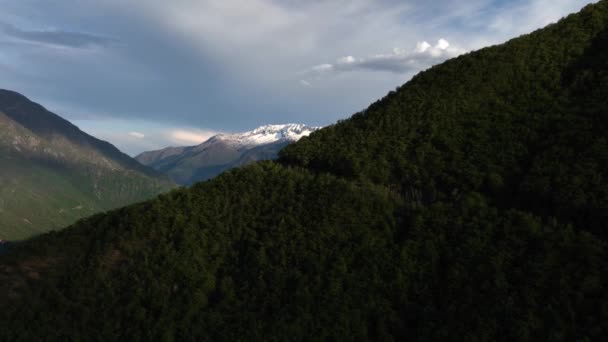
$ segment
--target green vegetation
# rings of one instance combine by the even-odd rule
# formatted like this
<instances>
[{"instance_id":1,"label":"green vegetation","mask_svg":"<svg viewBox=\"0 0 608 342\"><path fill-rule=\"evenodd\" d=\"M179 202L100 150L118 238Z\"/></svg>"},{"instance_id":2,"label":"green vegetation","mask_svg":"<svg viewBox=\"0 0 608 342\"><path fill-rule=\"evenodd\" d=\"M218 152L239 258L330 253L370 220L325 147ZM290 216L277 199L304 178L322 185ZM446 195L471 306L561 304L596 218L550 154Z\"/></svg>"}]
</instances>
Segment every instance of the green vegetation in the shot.
<instances>
[{"instance_id":1,"label":"green vegetation","mask_svg":"<svg viewBox=\"0 0 608 342\"><path fill-rule=\"evenodd\" d=\"M367 180L395 188L406 197L422 205L439 201L450 201L466 193L479 192L493 205L504 209L519 208L541 216L553 216L608 239L608 233L603 231L608 220L608 184L605 179L608 168L608 141L605 133L608 128L608 27L605 1L551 26L498 47L487 48L447 62L417 76L413 80L353 117L283 150L284 162L353 179Z\"/></svg>"},{"instance_id":2,"label":"green vegetation","mask_svg":"<svg viewBox=\"0 0 608 342\"><path fill-rule=\"evenodd\" d=\"M58 229L66 226L74 222L76 218L89 216L96 212L101 210L92 198L88 197L67 177L58 172L54 172L50 169L15 158L8 159L0 156L3 170L0 179L0 223L1 229L0 238L18 240L48 231L52 228Z\"/></svg>"},{"instance_id":3,"label":"green vegetation","mask_svg":"<svg viewBox=\"0 0 608 342\"><path fill-rule=\"evenodd\" d=\"M0 258L0 339L9 340L277 340L333 340L594 341L608 338L608 220L608 138L608 1L602 1L547 28L496 47L488 48L450 61L416 76L412 81L350 119L320 131L283 150L279 163L265 162L225 173L216 179L164 195L150 201L86 219L65 230L17 245Z\"/></svg>"},{"instance_id":4,"label":"green vegetation","mask_svg":"<svg viewBox=\"0 0 608 342\"><path fill-rule=\"evenodd\" d=\"M0 240L22 240L52 230L58 230L92 214L149 199L172 188L173 184L165 177L141 165L109 144L89 136L61 118L14 92L0 90Z\"/></svg>"},{"instance_id":5,"label":"green vegetation","mask_svg":"<svg viewBox=\"0 0 608 342\"><path fill-rule=\"evenodd\" d=\"M148 199L170 189L170 183L161 181L133 172L121 172L99 169L90 170L59 167L43 163L38 163L13 156L9 158L0 155L1 168L0 175L0 240L22 240L52 230L59 230L75 222L79 219L101 212Z\"/></svg>"}]
</instances>

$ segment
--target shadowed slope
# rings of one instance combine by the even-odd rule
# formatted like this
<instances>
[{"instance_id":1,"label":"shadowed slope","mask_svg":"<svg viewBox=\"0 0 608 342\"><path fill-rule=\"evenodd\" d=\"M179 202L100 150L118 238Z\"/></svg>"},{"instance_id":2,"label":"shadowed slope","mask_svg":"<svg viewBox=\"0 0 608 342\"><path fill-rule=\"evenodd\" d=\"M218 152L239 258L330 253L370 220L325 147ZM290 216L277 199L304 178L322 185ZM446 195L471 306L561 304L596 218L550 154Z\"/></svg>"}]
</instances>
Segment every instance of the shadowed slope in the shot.
<instances>
[{"instance_id":1,"label":"shadowed slope","mask_svg":"<svg viewBox=\"0 0 608 342\"><path fill-rule=\"evenodd\" d=\"M0 239L5 240L23 239L48 230L61 228L93 213L114 208L150 198L173 187L171 182L159 173L138 163L108 143L89 136L70 123L17 93L0 89L0 197Z\"/></svg>"}]
</instances>

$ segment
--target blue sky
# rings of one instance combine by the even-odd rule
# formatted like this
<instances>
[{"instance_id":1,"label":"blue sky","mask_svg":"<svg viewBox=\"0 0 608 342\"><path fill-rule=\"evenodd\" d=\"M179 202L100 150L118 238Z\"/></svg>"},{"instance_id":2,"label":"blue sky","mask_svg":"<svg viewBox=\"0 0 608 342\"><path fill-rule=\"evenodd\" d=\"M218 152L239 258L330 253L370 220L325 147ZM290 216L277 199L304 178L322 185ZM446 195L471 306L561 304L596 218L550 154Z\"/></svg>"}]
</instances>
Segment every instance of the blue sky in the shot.
<instances>
[{"instance_id":1,"label":"blue sky","mask_svg":"<svg viewBox=\"0 0 608 342\"><path fill-rule=\"evenodd\" d=\"M189 145L198 143L217 132L233 132L249 130L261 125L293 122L321 126L346 118L430 66L462 53L501 42L544 26L595 1L583 0L430 0L422 1L400 0L171 0L0 0L0 87L18 91L73 122L87 132L111 142L129 154L172 145Z\"/></svg>"}]
</instances>

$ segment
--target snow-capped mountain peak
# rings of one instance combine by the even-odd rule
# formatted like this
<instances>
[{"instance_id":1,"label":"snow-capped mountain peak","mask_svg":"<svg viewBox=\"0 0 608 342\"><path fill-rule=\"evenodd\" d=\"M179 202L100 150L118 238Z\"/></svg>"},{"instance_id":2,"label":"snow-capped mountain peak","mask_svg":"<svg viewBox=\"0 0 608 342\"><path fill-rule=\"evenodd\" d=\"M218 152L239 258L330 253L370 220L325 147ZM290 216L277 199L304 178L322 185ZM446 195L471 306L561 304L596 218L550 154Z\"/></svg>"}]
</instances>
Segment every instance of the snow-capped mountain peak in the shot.
<instances>
[{"instance_id":1,"label":"snow-capped mountain peak","mask_svg":"<svg viewBox=\"0 0 608 342\"><path fill-rule=\"evenodd\" d=\"M265 125L248 132L233 134L221 134L211 138L219 140L232 144L245 147L246 146L254 146L267 144L282 141L294 142L305 136L309 135L313 132L321 128L322 127L314 127L301 124L285 124L281 125Z\"/></svg>"},{"instance_id":2,"label":"snow-capped mountain peak","mask_svg":"<svg viewBox=\"0 0 608 342\"><path fill-rule=\"evenodd\" d=\"M272 160L277 158L279 152L283 147L304 137L321 128L298 124L286 124L284 125L265 125L248 132L232 134L219 134L196 146L176 147L142 153L136 159L141 163L167 173L172 180L179 184L188 185L214 177L222 172L232 168L246 165L261 160Z\"/></svg>"}]
</instances>

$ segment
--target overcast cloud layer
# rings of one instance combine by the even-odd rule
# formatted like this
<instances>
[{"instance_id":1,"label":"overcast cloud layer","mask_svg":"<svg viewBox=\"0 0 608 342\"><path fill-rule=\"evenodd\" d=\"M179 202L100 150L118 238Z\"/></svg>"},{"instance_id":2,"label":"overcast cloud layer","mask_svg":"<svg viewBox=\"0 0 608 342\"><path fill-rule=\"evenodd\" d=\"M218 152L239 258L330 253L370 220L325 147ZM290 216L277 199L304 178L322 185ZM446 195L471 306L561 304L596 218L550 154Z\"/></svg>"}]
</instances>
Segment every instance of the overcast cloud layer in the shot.
<instances>
[{"instance_id":1,"label":"overcast cloud layer","mask_svg":"<svg viewBox=\"0 0 608 342\"><path fill-rule=\"evenodd\" d=\"M544 26L595 1L582 0L470 0L465 2L448 0L324 0L304 1L282 0L54 0L0 0L0 87L18 91L53 110L96 136L110 141L131 154L168 145L194 144L218 131L243 131L265 124L294 122L315 125L326 125L349 116L409 79L418 72L462 53L497 43Z\"/></svg>"}]
</instances>

